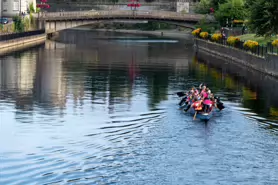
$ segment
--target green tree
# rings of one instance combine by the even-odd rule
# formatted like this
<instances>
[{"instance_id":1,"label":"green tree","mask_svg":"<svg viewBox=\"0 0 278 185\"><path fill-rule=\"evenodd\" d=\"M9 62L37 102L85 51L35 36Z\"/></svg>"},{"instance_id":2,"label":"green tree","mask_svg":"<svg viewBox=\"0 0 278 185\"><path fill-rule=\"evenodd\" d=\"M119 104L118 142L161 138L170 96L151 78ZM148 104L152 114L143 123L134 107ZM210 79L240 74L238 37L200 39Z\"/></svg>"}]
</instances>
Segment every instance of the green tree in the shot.
<instances>
[{"instance_id":1,"label":"green tree","mask_svg":"<svg viewBox=\"0 0 278 185\"><path fill-rule=\"evenodd\" d=\"M208 13L210 8L212 7L211 5L211 1L209 0L201 0L197 5L195 9L196 14L197 13L204 14Z\"/></svg>"},{"instance_id":2,"label":"green tree","mask_svg":"<svg viewBox=\"0 0 278 185\"><path fill-rule=\"evenodd\" d=\"M15 16L13 17L14 31L17 32L24 32L24 23L21 17L19 16Z\"/></svg>"},{"instance_id":3,"label":"green tree","mask_svg":"<svg viewBox=\"0 0 278 185\"><path fill-rule=\"evenodd\" d=\"M219 9L216 11L215 16L216 18L219 22L221 26L225 26L227 20L230 21L233 19L238 19L242 20L245 19L246 15L246 11L244 7L244 1L242 0L230 0L226 3L222 4L219 5Z\"/></svg>"},{"instance_id":4,"label":"green tree","mask_svg":"<svg viewBox=\"0 0 278 185\"><path fill-rule=\"evenodd\" d=\"M251 30L252 30L259 36L270 36L273 34L278 34L278 1L276 0L255 0L255 1L251 6L249 12L250 10L250 23L249 23Z\"/></svg>"},{"instance_id":5,"label":"green tree","mask_svg":"<svg viewBox=\"0 0 278 185\"><path fill-rule=\"evenodd\" d=\"M211 7L215 9L216 11L218 9L221 4L227 3L227 0L210 0L210 3Z\"/></svg>"},{"instance_id":6,"label":"green tree","mask_svg":"<svg viewBox=\"0 0 278 185\"><path fill-rule=\"evenodd\" d=\"M118 3L119 0L111 0L111 2L115 4Z\"/></svg>"}]
</instances>

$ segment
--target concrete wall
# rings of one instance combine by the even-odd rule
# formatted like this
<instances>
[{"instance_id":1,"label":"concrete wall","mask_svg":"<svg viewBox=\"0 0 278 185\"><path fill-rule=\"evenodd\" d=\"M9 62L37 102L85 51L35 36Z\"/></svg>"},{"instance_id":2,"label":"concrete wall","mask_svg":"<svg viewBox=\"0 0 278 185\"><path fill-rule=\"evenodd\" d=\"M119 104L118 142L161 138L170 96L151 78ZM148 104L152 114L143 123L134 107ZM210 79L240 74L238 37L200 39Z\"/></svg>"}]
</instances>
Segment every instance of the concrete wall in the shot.
<instances>
[{"instance_id":1,"label":"concrete wall","mask_svg":"<svg viewBox=\"0 0 278 185\"><path fill-rule=\"evenodd\" d=\"M211 55L219 57L229 62L232 62L238 65L246 67L246 68L259 71L269 75L278 77L278 55L273 55L269 54L266 58L259 57L247 52L238 49L225 46L207 41L199 39L195 39L195 45L197 52L200 51L206 52Z\"/></svg>"},{"instance_id":2,"label":"concrete wall","mask_svg":"<svg viewBox=\"0 0 278 185\"><path fill-rule=\"evenodd\" d=\"M38 35L31 36L27 37L24 37L16 39L5 41L1 41L0 44L0 56L6 53L11 50L15 49L16 48L23 48L21 47L25 46L27 47L28 45L43 41L47 40L46 39L46 35L44 34L40 34Z\"/></svg>"},{"instance_id":3,"label":"concrete wall","mask_svg":"<svg viewBox=\"0 0 278 185\"><path fill-rule=\"evenodd\" d=\"M99 22L100 21L88 20L78 21L72 20L74 21L48 21L44 23L45 29L47 34L56 32L61 31L65 29L73 28L76 27L84 25L94 24Z\"/></svg>"}]
</instances>

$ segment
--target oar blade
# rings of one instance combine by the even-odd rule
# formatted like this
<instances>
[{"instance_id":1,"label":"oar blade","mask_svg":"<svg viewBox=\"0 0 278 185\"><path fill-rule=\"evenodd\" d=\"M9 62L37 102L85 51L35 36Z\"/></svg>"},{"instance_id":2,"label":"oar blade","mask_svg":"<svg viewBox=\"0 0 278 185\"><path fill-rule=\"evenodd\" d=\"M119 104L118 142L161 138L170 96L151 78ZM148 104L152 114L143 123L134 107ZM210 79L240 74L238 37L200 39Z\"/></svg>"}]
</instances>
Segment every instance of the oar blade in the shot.
<instances>
[{"instance_id":1,"label":"oar blade","mask_svg":"<svg viewBox=\"0 0 278 185\"><path fill-rule=\"evenodd\" d=\"M180 97L185 96L185 93L183 92L177 92L176 94Z\"/></svg>"}]
</instances>

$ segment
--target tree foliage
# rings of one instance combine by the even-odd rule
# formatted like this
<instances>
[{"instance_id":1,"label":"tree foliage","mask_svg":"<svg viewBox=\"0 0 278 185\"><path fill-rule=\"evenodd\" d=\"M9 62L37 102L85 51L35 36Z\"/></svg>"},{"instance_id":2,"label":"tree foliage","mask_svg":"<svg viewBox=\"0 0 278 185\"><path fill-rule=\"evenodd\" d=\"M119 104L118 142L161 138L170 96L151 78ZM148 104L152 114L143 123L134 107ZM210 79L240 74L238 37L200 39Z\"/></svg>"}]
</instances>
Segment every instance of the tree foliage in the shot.
<instances>
[{"instance_id":1,"label":"tree foliage","mask_svg":"<svg viewBox=\"0 0 278 185\"><path fill-rule=\"evenodd\" d=\"M15 16L13 17L14 31L17 32L24 32L25 27L24 29L24 23L21 17L19 16Z\"/></svg>"},{"instance_id":2,"label":"tree foliage","mask_svg":"<svg viewBox=\"0 0 278 185\"><path fill-rule=\"evenodd\" d=\"M225 26L227 20L230 21L234 19L239 19L241 20L245 18L246 16L246 12L244 7L244 3L243 0L228 0L228 2L219 5L219 9L216 11L215 16L216 18L219 22L221 26Z\"/></svg>"},{"instance_id":3,"label":"tree foliage","mask_svg":"<svg viewBox=\"0 0 278 185\"><path fill-rule=\"evenodd\" d=\"M35 10L33 2L31 4L30 2L28 9L29 9L29 13L35 13Z\"/></svg>"},{"instance_id":4,"label":"tree foliage","mask_svg":"<svg viewBox=\"0 0 278 185\"><path fill-rule=\"evenodd\" d=\"M111 0L111 2L115 4L118 3L119 0Z\"/></svg>"},{"instance_id":5,"label":"tree foliage","mask_svg":"<svg viewBox=\"0 0 278 185\"><path fill-rule=\"evenodd\" d=\"M270 36L273 34L278 34L278 1L276 0L254 0L254 1L250 8L250 26L251 28L257 35L262 36Z\"/></svg>"},{"instance_id":6,"label":"tree foliage","mask_svg":"<svg viewBox=\"0 0 278 185\"><path fill-rule=\"evenodd\" d=\"M204 14L208 13L210 8L211 8L211 1L209 0L201 0L197 5L195 9L196 13Z\"/></svg>"},{"instance_id":7,"label":"tree foliage","mask_svg":"<svg viewBox=\"0 0 278 185\"><path fill-rule=\"evenodd\" d=\"M210 0L211 4L210 2L211 7L215 9L215 10L219 10L218 9L221 4L223 4L227 2L227 0Z\"/></svg>"},{"instance_id":8,"label":"tree foliage","mask_svg":"<svg viewBox=\"0 0 278 185\"><path fill-rule=\"evenodd\" d=\"M229 26L232 20L248 20L248 24L251 30L251 31L255 32L258 36L269 36L274 34L278 34L278 0L201 0L199 4L197 5L195 10L197 13L206 14L210 12L210 8L213 8L215 11L215 19L219 22L221 26L226 26L227 20Z\"/></svg>"}]
</instances>

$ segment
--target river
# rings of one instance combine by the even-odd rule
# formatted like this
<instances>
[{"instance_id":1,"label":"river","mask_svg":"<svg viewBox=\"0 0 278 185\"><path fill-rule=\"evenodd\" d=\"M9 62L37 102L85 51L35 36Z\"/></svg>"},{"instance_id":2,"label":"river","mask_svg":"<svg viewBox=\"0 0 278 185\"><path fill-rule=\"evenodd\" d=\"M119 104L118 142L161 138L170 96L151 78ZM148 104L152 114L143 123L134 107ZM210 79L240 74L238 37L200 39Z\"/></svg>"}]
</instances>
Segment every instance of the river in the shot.
<instances>
[{"instance_id":1,"label":"river","mask_svg":"<svg viewBox=\"0 0 278 185\"><path fill-rule=\"evenodd\" d=\"M210 63L195 56L192 41L179 39L79 30L65 30L55 40L23 51L19 51L0 58L0 112L0 184L7 185L43 184L159 184L192 184L196 185L213 184L278 184L278 100L277 95L278 81L257 73L239 72L224 61L225 70ZM226 108L206 123L197 120L193 121L192 117L179 109L177 105L179 100L174 93L195 86L205 82L214 93L222 98Z\"/></svg>"}]
</instances>

